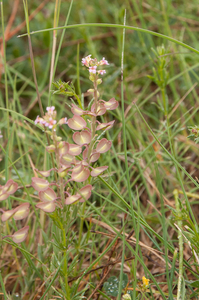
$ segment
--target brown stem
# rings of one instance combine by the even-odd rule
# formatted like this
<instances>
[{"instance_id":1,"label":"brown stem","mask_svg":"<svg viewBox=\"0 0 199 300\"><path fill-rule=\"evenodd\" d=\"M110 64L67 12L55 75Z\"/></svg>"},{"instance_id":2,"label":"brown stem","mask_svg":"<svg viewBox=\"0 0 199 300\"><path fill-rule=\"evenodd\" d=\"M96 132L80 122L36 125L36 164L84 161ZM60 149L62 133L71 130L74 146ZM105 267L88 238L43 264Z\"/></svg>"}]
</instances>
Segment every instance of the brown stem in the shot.
<instances>
[{"instance_id":1,"label":"brown stem","mask_svg":"<svg viewBox=\"0 0 199 300\"><path fill-rule=\"evenodd\" d=\"M91 142L89 146L87 158L88 160L89 161L91 153L95 140L94 141L96 130L96 119L97 109L98 99L97 82L97 75L94 81L94 99L95 111L94 109L95 116L92 116L91 125Z\"/></svg>"},{"instance_id":2,"label":"brown stem","mask_svg":"<svg viewBox=\"0 0 199 300\"><path fill-rule=\"evenodd\" d=\"M55 151L57 166L58 170L59 170L61 166L60 161L59 152L57 140L56 131L52 130L53 136L53 140L55 147ZM60 177L60 189L58 193L61 198L62 206L64 206L64 186L63 179L64 178Z\"/></svg>"}]
</instances>

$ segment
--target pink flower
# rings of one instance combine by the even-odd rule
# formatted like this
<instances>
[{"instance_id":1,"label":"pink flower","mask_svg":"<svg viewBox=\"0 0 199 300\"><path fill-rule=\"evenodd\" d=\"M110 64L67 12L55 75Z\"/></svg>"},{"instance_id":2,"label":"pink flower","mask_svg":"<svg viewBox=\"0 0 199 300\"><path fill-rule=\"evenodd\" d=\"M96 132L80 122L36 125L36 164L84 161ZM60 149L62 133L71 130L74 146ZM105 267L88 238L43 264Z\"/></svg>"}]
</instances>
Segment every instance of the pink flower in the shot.
<instances>
[{"instance_id":1,"label":"pink flower","mask_svg":"<svg viewBox=\"0 0 199 300\"><path fill-rule=\"evenodd\" d=\"M102 65L109 65L108 61L104 59L106 58L102 57L104 58L99 62L101 66Z\"/></svg>"},{"instance_id":2,"label":"pink flower","mask_svg":"<svg viewBox=\"0 0 199 300\"><path fill-rule=\"evenodd\" d=\"M38 124L44 124L45 122L43 118L39 117L39 115L38 115L35 121L35 125L36 124L40 123Z\"/></svg>"},{"instance_id":3,"label":"pink flower","mask_svg":"<svg viewBox=\"0 0 199 300\"><path fill-rule=\"evenodd\" d=\"M55 108L54 106L50 107L47 107L46 110L47 110L49 114L53 114L53 112Z\"/></svg>"},{"instance_id":4,"label":"pink flower","mask_svg":"<svg viewBox=\"0 0 199 300\"><path fill-rule=\"evenodd\" d=\"M106 73L106 71L104 70L100 70L99 69L98 74L102 75Z\"/></svg>"},{"instance_id":5,"label":"pink flower","mask_svg":"<svg viewBox=\"0 0 199 300\"><path fill-rule=\"evenodd\" d=\"M91 55L86 56L88 57L82 58L82 64L88 67L89 67L89 63L91 59Z\"/></svg>"},{"instance_id":6,"label":"pink flower","mask_svg":"<svg viewBox=\"0 0 199 300\"><path fill-rule=\"evenodd\" d=\"M96 74L96 72L97 66L92 66L90 67L89 68L89 72L95 74Z\"/></svg>"},{"instance_id":7,"label":"pink flower","mask_svg":"<svg viewBox=\"0 0 199 300\"><path fill-rule=\"evenodd\" d=\"M58 125L62 125L67 124L67 118L66 117L61 119L60 120L58 123Z\"/></svg>"},{"instance_id":8,"label":"pink flower","mask_svg":"<svg viewBox=\"0 0 199 300\"><path fill-rule=\"evenodd\" d=\"M49 118L48 125L45 126L48 126L51 130L53 126L54 125L56 124L56 120L54 120L51 118Z\"/></svg>"}]
</instances>

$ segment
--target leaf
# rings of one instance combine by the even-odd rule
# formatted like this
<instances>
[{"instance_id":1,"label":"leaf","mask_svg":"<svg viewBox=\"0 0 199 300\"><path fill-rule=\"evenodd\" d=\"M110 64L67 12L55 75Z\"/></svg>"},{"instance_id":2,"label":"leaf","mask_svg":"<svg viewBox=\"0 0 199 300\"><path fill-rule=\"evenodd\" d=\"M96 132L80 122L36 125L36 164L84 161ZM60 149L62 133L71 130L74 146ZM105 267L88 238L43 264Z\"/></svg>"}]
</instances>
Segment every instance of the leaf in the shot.
<instances>
[{"instance_id":1,"label":"leaf","mask_svg":"<svg viewBox=\"0 0 199 300\"><path fill-rule=\"evenodd\" d=\"M113 276L109 278L107 282L104 283L103 287L107 294L108 295L112 296L117 297L118 294L119 284L118 278L114 276Z\"/></svg>"},{"instance_id":2,"label":"leaf","mask_svg":"<svg viewBox=\"0 0 199 300\"><path fill-rule=\"evenodd\" d=\"M185 283L193 287L198 288L199 288L199 280L193 281L189 281L185 280Z\"/></svg>"},{"instance_id":3,"label":"leaf","mask_svg":"<svg viewBox=\"0 0 199 300\"><path fill-rule=\"evenodd\" d=\"M111 277L107 280L108 281L104 283L103 287L107 294L107 295L117 297L119 290L119 279L117 277L113 276ZM124 289L126 286L128 282L128 278L127 274L123 273L122 285L122 289Z\"/></svg>"}]
</instances>

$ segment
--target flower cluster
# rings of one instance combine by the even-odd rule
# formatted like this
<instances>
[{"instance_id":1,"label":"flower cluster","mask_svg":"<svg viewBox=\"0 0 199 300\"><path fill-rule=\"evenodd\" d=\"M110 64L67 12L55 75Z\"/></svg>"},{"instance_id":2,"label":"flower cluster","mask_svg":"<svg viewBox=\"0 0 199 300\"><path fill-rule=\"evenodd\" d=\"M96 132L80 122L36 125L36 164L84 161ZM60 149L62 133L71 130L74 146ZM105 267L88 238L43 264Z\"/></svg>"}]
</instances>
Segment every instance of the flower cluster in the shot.
<instances>
[{"instance_id":1,"label":"flower cluster","mask_svg":"<svg viewBox=\"0 0 199 300\"><path fill-rule=\"evenodd\" d=\"M148 279L144 276L142 278L142 286L145 290L149 285L150 280Z\"/></svg>"},{"instance_id":2,"label":"flower cluster","mask_svg":"<svg viewBox=\"0 0 199 300\"><path fill-rule=\"evenodd\" d=\"M87 67L89 68L89 72L94 74L98 73L97 74L103 75L107 72L104 70L97 70L97 68L98 66L109 65L108 61L103 57L103 59L98 62L96 58L94 59L91 58L91 55L88 55L88 56L82 59L82 64Z\"/></svg>"},{"instance_id":3,"label":"flower cluster","mask_svg":"<svg viewBox=\"0 0 199 300\"><path fill-rule=\"evenodd\" d=\"M106 70L101 70L97 71L97 66L109 65L105 58L98 62L97 59L91 59L91 55L82 59L82 63L89 68L90 78L93 83L93 89L89 90L94 94L94 101L89 110L85 109L73 103L71 106L71 111L73 115L71 119L63 118L57 122L57 113L54 106L45 108L47 111L43 117L37 116L35 123L53 130L45 132L50 136L52 143L45 148L49 152L54 161L52 169L44 171L36 170L38 176L32 178L31 185L38 194L40 202L36 204L36 207L48 213L52 213L57 209L63 209L65 205L69 205L84 202L90 198L92 193L94 178L102 174L109 166L98 166L97 162L101 154L105 153L111 148L112 142L101 136L114 125L114 120L106 123L101 123L99 118L107 112L118 108L118 103L113 97L108 101L99 98L99 94L97 87L100 82L97 74L104 74ZM5 221L12 217L17 220L25 218L29 213L29 203L24 203L16 208L8 211L2 211L2 221ZM8 181L4 187L0 187L0 201L7 198L17 190L18 186L14 181ZM72 138L74 143L62 140L62 137L58 136L56 130L56 126L66 124L73 132ZM26 238L28 230L27 226L18 231L20 235L15 234L11 236L15 242L21 242ZM47 179L50 175L52 171L55 175L55 181L50 183ZM68 83L65 86L67 89ZM73 182L76 184L71 184Z\"/></svg>"},{"instance_id":4,"label":"flower cluster","mask_svg":"<svg viewBox=\"0 0 199 300\"><path fill-rule=\"evenodd\" d=\"M55 108L53 105L52 107L48 107L46 108L47 112L45 114L43 118L42 118L38 115L35 121L35 124L40 124L44 126L44 127L48 127L50 129L55 129L56 127L56 122L57 124L56 118L57 112L56 114ZM63 118L59 120L58 125L68 124L67 123L67 118Z\"/></svg>"}]
</instances>

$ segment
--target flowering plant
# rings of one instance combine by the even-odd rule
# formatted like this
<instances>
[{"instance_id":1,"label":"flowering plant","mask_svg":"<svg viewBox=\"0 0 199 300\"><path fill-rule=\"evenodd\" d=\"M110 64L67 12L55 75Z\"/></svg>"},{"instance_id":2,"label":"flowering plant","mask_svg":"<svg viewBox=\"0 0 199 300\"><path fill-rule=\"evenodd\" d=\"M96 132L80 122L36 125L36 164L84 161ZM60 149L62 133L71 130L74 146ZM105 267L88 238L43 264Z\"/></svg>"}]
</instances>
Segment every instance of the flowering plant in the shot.
<instances>
[{"instance_id":1,"label":"flowering plant","mask_svg":"<svg viewBox=\"0 0 199 300\"><path fill-rule=\"evenodd\" d=\"M84 109L78 105L72 103L71 107L71 111L73 115L71 119L63 118L57 121L57 114L54 106L45 108L47 111L43 117L37 116L34 124L42 126L52 141L45 149L51 154L53 166L50 170L42 171L35 169L37 176L32 178L31 185L38 194L40 202L36 204L36 207L48 213L53 213L58 207L59 215L66 206L80 202L84 202L91 197L93 186L93 182L92 178L100 176L109 166L95 166L101 154L105 153L111 148L112 142L104 138L101 139L102 134L107 130L113 127L114 121L106 123L100 123L98 117L103 115L109 110L115 110L118 106L118 102L112 97L108 102L99 98L98 85L102 83L100 76L104 75L107 71L99 69L100 66L109 65L108 61L104 58L98 61L90 55L82 59L82 64L88 68L89 74L89 78L93 84L93 88L87 91L93 95L93 103L90 110ZM12 217L16 220L20 220L28 216L30 207L30 203L24 203L16 208L8 211L2 211L2 221L5 221ZM18 189L18 185L13 180L9 180L6 185L0 188L0 200L4 200ZM57 126L61 126L65 124L74 131L72 138L74 143L63 141L61 137L57 135ZM58 88L58 93L68 93L66 89L78 99L73 86L71 88L68 83L59 82L54 85ZM25 240L28 232L28 226L26 226L10 236L16 242L21 242ZM52 171L54 172L55 181L50 183L47 179ZM38 178L39 175L44 178ZM17 239L17 232L19 236Z\"/></svg>"}]
</instances>

